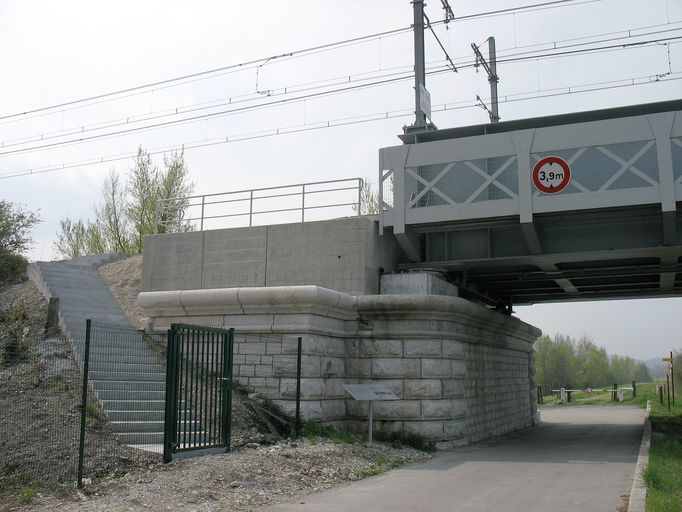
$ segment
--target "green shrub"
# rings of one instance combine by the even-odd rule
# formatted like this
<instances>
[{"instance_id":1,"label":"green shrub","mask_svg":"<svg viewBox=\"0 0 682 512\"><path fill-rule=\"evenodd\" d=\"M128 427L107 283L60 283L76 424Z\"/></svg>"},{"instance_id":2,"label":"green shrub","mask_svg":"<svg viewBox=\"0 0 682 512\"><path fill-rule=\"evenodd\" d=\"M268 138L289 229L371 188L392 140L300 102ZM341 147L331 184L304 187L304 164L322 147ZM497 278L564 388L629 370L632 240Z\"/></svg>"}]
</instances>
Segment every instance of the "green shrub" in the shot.
<instances>
[{"instance_id":1,"label":"green shrub","mask_svg":"<svg viewBox=\"0 0 682 512\"><path fill-rule=\"evenodd\" d=\"M390 443L393 447L398 448L406 446L429 453L436 452L436 447L434 442L425 440L424 438L418 435L414 434L399 432L401 433L395 432L390 434L380 433L376 434L375 437L378 441Z\"/></svg>"},{"instance_id":2,"label":"green shrub","mask_svg":"<svg viewBox=\"0 0 682 512\"><path fill-rule=\"evenodd\" d=\"M25 332L28 326L29 317L24 301L20 301L0 309L0 359L5 363L21 358L27 354L27 347L24 342Z\"/></svg>"},{"instance_id":3,"label":"green shrub","mask_svg":"<svg viewBox=\"0 0 682 512\"><path fill-rule=\"evenodd\" d=\"M36 496L37 492L35 488L31 487L25 487L20 491L19 496L20 501L25 504L30 502Z\"/></svg>"},{"instance_id":4,"label":"green shrub","mask_svg":"<svg viewBox=\"0 0 682 512\"><path fill-rule=\"evenodd\" d=\"M0 251L0 285L6 285L19 283L26 279L26 270L28 262L23 256L6 252Z\"/></svg>"},{"instance_id":5,"label":"green shrub","mask_svg":"<svg viewBox=\"0 0 682 512\"><path fill-rule=\"evenodd\" d=\"M350 434L338 431L330 426L314 421L308 421L303 423L303 436L307 438L312 443L317 442L318 438L328 439L333 442L348 444L353 444L357 442L356 438Z\"/></svg>"}]
</instances>

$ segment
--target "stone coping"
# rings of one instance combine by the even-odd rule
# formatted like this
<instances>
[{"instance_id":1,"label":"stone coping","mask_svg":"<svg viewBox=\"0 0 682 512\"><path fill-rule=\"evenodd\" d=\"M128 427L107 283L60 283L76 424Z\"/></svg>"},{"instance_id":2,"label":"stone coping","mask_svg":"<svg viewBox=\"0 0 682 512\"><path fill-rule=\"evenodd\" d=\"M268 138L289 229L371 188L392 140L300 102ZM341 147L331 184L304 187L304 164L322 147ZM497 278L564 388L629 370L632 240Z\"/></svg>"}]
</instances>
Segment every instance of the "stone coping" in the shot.
<instances>
[{"instance_id":1,"label":"stone coping","mask_svg":"<svg viewBox=\"0 0 682 512\"><path fill-rule=\"evenodd\" d=\"M143 292L138 295L137 302L147 316L154 317L164 316L227 315L278 314L284 313L295 314L315 314L345 320L353 320L357 318L353 296L318 286L300 286L253 287Z\"/></svg>"},{"instance_id":2,"label":"stone coping","mask_svg":"<svg viewBox=\"0 0 682 512\"><path fill-rule=\"evenodd\" d=\"M499 345L514 345L517 349L528 351L532 349L532 344L541 334L540 330L516 318L507 316L461 298L435 295L368 295L354 296L317 286L304 286L254 287L146 292L139 293L137 301L147 316L152 318L173 317L226 316L225 320L244 317L243 325L250 331L274 331L278 325L288 331L313 326L309 321L303 321L301 315L312 315L344 322L328 327L340 336L395 337L428 337L470 339L474 341L482 330L492 334L489 344L499 338Z\"/></svg>"},{"instance_id":3,"label":"stone coping","mask_svg":"<svg viewBox=\"0 0 682 512\"><path fill-rule=\"evenodd\" d=\"M439 337L448 337L466 335L466 328L463 333L461 328L451 331L453 323L463 326L469 326L524 340L532 339L533 341L541 336L541 330L516 318L505 315L459 297L435 295L376 295L372 296L355 296L355 305L358 312L364 319L372 320L376 318L391 320L390 325L399 325L402 331L405 327L400 320L424 320L439 321ZM375 325L373 330L376 336L379 326ZM393 334L389 331L381 334Z\"/></svg>"}]
</instances>

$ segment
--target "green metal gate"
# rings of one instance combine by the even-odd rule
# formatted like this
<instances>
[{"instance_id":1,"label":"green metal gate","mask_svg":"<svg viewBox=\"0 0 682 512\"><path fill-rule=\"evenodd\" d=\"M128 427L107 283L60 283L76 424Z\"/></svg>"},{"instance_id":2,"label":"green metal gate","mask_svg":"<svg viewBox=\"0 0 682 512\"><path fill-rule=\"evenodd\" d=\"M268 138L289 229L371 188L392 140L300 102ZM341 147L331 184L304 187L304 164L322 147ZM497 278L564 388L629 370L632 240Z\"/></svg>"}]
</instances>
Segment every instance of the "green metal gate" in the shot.
<instances>
[{"instance_id":1,"label":"green metal gate","mask_svg":"<svg viewBox=\"0 0 682 512\"><path fill-rule=\"evenodd\" d=\"M168 334L168 340L163 458L165 462L170 462L174 453L208 449L222 448L229 452L231 429L231 403L234 330L181 324L172 324Z\"/></svg>"}]
</instances>

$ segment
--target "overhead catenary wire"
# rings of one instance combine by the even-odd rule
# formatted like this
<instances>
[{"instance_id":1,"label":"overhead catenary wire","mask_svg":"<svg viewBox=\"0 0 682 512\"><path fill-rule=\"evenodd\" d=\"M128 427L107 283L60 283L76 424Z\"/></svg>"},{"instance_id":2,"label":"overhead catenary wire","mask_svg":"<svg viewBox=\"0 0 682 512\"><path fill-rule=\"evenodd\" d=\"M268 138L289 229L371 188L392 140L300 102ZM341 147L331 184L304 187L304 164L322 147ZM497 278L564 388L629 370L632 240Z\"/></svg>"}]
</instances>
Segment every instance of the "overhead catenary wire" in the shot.
<instances>
[{"instance_id":1,"label":"overhead catenary wire","mask_svg":"<svg viewBox=\"0 0 682 512\"><path fill-rule=\"evenodd\" d=\"M358 42L373 38L388 36L394 34L411 31L413 27L404 27L396 29L389 30L311 47L252 60L188 74L129 87L73 100L66 101L46 106L29 109L11 114L0 115L0 121L35 113L45 112L78 104L117 96L135 91L145 90L185 80L192 79L232 69L258 65L269 59L291 57L305 53L309 53L346 44ZM604 0L555 0L533 4L519 6L456 17L454 20L448 20L449 23L499 15L504 15L514 12L521 12L543 8L553 8L572 4L577 5L598 2ZM447 20L439 20L433 25L442 24Z\"/></svg>"},{"instance_id":2,"label":"overhead catenary wire","mask_svg":"<svg viewBox=\"0 0 682 512\"><path fill-rule=\"evenodd\" d=\"M285 98L257 105L247 106L173 120L137 127L94 135L63 141L38 145L25 148L0 151L0 157L61 146L77 144L99 139L114 137L135 132L147 131L164 127L189 123L250 110L271 107L276 105L291 104L305 99L316 98L383 85L412 78L412 74L367 83L344 87L327 91L312 93L294 98ZM682 35L668 38L604 46L593 48L585 48L540 54L527 54L527 52L520 56L509 56L503 59L498 59L498 64L557 57L585 53L639 47L682 39ZM473 67L475 63L460 65L460 68ZM443 70L432 70L431 73L439 73Z\"/></svg>"},{"instance_id":3,"label":"overhead catenary wire","mask_svg":"<svg viewBox=\"0 0 682 512\"><path fill-rule=\"evenodd\" d=\"M146 114L136 114L117 119L86 125L81 125L51 132L37 134L15 139L0 141L0 148L6 148L41 141L56 139L70 135L79 134L120 126L131 126L135 123L211 109L243 102L254 101L263 95L250 93L231 97L225 99L172 108ZM524 55L533 55L537 52L590 45L611 41L656 35L682 30L682 26L676 28L635 34L634 32L668 25L669 24L656 25L629 29L617 32L613 32L563 40L540 43L519 48L546 46L551 45L549 49L515 53L508 56L513 58ZM268 90L268 97L285 94L292 92L302 92L316 89L315 85L319 83L319 88L335 85L341 82L348 83L358 81L365 75L368 79L380 78L374 75L379 71L373 71L351 75L344 75L317 81L278 87ZM386 69L380 71L407 70L413 67L405 65ZM592 41L562 46L561 43L577 41L582 39L593 39ZM456 67L448 54L444 51L450 66L453 71ZM618 33L627 35L594 40L597 37L614 35ZM498 50L498 55L511 49ZM469 57L457 57L458 61ZM669 53L670 44L665 42ZM382 77L391 75L381 74ZM467 65L465 60L462 65Z\"/></svg>"},{"instance_id":4,"label":"overhead catenary wire","mask_svg":"<svg viewBox=\"0 0 682 512\"><path fill-rule=\"evenodd\" d=\"M323 129L411 116L415 113L410 109L404 109L378 114L369 114L336 120L331 120L308 125L304 124L293 127L274 128L259 132L215 138L210 141L193 142L159 148L153 148L147 152L151 155L165 154L174 151L198 149L213 146L236 142ZM566 95L609 90L619 88L654 84L682 80L682 76L676 76L663 79L649 81L649 77L640 77L616 81L604 82L544 90L549 94L537 94L533 92L502 96L498 99L500 103L511 103ZM128 160L134 157L136 152L106 156L51 166L14 171L0 175L0 180L24 176L36 175L106 163ZM445 103L432 107L432 112L440 112L457 110L469 108L478 108L477 103ZM682 75L680 72L673 72L673 75Z\"/></svg>"}]
</instances>

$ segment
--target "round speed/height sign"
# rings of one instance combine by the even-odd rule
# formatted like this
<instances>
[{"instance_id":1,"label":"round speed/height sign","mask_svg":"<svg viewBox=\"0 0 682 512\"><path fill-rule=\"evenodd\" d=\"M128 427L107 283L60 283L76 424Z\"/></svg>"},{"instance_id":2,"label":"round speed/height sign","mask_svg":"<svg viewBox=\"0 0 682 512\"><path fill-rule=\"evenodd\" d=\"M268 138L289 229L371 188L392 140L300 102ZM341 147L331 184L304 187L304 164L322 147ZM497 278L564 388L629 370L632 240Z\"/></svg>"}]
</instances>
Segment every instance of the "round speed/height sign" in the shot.
<instances>
[{"instance_id":1,"label":"round speed/height sign","mask_svg":"<svg viewBox=\"0 0 682 512\"><path fill-rule=\"evenodd\" d=\"M534 167L532 174L532 179L535 186L538 190L544 193L551 194L560 192L569 184L571 177L570 167L566 161L559 157L552 156L541 159Z\"/></svg>"}]
</instances>

